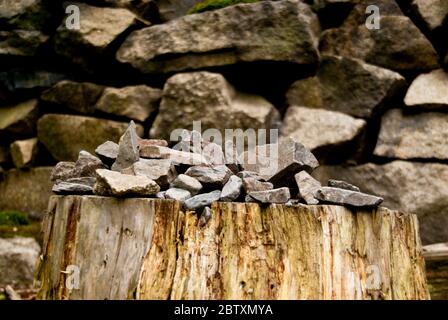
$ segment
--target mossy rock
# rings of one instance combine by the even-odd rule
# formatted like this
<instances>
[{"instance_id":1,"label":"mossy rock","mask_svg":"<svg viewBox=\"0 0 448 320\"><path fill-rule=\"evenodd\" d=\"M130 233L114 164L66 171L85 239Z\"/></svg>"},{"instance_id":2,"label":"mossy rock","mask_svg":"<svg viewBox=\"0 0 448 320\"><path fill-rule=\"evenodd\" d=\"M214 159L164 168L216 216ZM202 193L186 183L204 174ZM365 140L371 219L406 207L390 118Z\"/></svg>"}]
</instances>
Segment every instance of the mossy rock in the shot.
<instances>
[{"instance_id":1,"label":"mossy rock","mask_svg":"<svg viewBox=\"0 0 448 320\"><path fill-rule=\"evenodd\" d=\"M0 226L6 226L4 225L11 226L15 226L28 225L29 223L27 216L27 214L19 211L12 210L10 211L0 211Z\"/></svg>"},{"instance_id":2,"label":"mossy rock","mask_svg":"<svg viewBox=\"0 0 448 320\"><path fill-rule=\"evenodd\" d=\"M190 9L188 13L191 14L204 12L224 8L233 5L244 3L253 3L261 1L259 0L206 0L197 4Z\"/></svg>"}]
</instances>

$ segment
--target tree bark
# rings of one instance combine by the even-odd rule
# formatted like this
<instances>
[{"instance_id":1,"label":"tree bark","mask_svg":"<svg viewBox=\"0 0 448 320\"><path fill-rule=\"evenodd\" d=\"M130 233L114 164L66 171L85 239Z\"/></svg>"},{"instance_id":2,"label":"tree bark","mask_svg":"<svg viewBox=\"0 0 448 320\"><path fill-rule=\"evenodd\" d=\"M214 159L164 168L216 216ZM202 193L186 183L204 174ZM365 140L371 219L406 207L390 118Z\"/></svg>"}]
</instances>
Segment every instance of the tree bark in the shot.
<instances>
[{"instance_id":1,"label":"tree bark","mask_svg":"<svg viewBox=\"0 0 448 320\"><path fill-rule=\"evenodd\" d=\"M52 196L44 223L44 242L40 265L36 274L41 284L39 298L44 299L354 299L429 299L425 270L416 216L382 208L363 211L356 211L345 207L328 205L308 206L303 205L291 206L276 205L266 206L250 203L216 203L212 205L213 216L205 227L199 228L196 213L183 211L179 203L174 201L136 198L119 199L90 196ZM79 285L67 285L67 280L73 281L74 273L68 275L67 270L73 270L73 266L79 270Z\"/></svg>"}]
</instances>

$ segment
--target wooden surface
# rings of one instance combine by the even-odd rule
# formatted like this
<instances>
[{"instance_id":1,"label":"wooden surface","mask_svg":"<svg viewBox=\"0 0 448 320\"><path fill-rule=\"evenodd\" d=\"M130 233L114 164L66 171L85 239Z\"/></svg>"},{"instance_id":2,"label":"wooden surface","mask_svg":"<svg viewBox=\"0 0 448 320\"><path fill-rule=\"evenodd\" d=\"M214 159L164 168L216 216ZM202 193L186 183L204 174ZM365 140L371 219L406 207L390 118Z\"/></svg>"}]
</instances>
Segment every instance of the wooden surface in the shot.
<instances>
[{"instance_id":1,"label":"wooden surface","mask_svg":"<svg viewBox=\"0 0 448 320\"><path fill-rule=\"evenodd\" d=\"M423 247L423 252L426 262L426 269L428 284L431 296L431 299L438 300L448 300L448 243L440 243Z\"/></svg>"},{"instance_id":2,"label":"wooden surface","mask_svg":"<svg viewBox=\"0 0 448 320\"><path fill-rule=\"evenodd\" d=\"M256 204L232 203L216 203L212 206L213 217L204 228L199 228L196 213L182 211L178 202L152 199L117 199L92 196L53 196L50 201L49 211L44 224L45 240L41 262L36 276L41 282L40 299L297 299L429 299L416 215L408 215L382 208L370 211L355 211L339 206L290 206L274 205L262 207ZM68 289L64 283L68 275L64 272L70 264L78 266L80 271L80 289Z\"/></svg>"}]
</instances>

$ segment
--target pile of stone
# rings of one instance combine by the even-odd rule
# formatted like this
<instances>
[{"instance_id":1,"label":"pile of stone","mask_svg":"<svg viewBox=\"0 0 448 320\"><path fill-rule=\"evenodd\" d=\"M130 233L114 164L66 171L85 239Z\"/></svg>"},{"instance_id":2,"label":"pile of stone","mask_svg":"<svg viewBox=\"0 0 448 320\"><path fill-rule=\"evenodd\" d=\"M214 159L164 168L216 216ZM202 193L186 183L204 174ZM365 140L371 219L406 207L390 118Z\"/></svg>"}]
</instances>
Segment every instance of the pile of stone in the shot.
<instances>
[{"instance_id":1,"label":"pile of stone","mask_svg":"<svg viewBox=\"0 0 448 320\"><path fill-rule=\"evenodd\" d=\"M90 194L113 197L151 197L181 201L187 210L204 210L204 216L210 215L209 206L216 201L258 202L264 204L285 204L292 205L302 203L310 205L325 203L344 205L355 207L376 207L382 202L382 198L360 192L359 188L343 181L329 180L327 186L323 186L309 174L320 165L313 154L301 144L290 138L282 139L276 143L276 149L270 144L258 146L250 151L234 154L223 150L218 144L204 140L199 132L184 130L178 143L169 149L167 140L142 139L138 136L135 123L131 122L118 144L108 141L97 147L95 156L85 151L80 151L77 162L59 162L52 171L53 192L57 194Z\"/></svg>"}]
</instances>

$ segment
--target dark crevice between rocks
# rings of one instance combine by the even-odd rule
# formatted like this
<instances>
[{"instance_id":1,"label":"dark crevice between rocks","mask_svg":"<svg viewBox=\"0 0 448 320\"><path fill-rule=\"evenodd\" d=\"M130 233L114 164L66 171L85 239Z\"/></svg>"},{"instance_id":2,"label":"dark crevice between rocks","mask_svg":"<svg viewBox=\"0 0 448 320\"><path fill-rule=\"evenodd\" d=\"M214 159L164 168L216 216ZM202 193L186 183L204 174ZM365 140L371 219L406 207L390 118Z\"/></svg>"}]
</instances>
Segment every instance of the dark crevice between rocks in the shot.
<instances>
[{"instance_id":1,"label":"dark crevice between rocks","mask_svg":"<svg viewBox=\"0 0 448 320\"><path fill-rule=\"evenodd\" d=\"M408 158L404 159L396 158L389 158L373 155L370 162L376 164L382 165L395 161L402 161L418 163L426 164L424 163L431 164L435 164L433 163L447 165L448 163L448 159L428 158Z\"/></svg>"}]
</instances>

